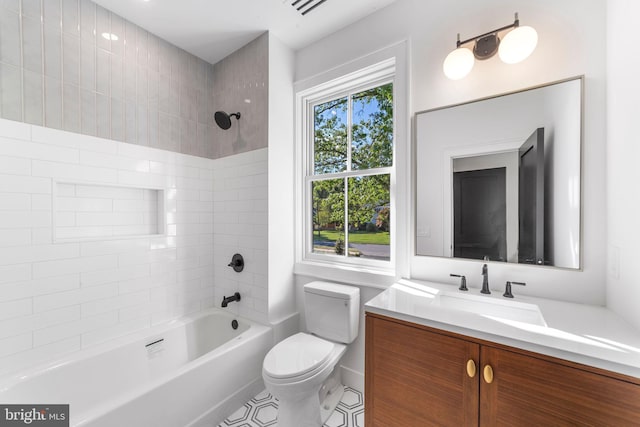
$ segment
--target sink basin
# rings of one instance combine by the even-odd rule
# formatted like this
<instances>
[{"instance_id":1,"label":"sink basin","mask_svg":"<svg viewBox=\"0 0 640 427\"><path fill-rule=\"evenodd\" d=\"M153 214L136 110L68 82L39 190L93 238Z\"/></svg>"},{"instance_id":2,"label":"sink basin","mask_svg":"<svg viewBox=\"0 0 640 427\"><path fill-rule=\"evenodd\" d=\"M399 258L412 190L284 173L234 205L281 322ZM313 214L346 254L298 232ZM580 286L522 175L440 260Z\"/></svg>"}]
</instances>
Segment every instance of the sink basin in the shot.
<instances>
[{"instance_id":1,"label":"sink basin","mask_svg":"<svg viewBox=\"0 0 640 427\"><path fill-rule=\"evenodd\" d=\"M377 307L383 307L388 310L399 312L413 316L422 317L436 311L449 319L463 318L455 313L469 313L475 316L480 316L489 320L503 323L518 327L548 327L540 309L537 304L504 298L497 291L490 295L480 295L477 290L466 292L458 291L456 287L430 282L423 282L406 279L401 279L389 288L367 303L368 306Z\"/></svg>"},{"instance_id":2,"label":"sink basin","mask_svg":"<svg viewBox=\"0 0 640 427\"><path fill-rule=\"evenodd\" d=\"M520 322L542 326L546 326L546 323L537 305L508 300L503 300L489 297L472 295L446 291L439 291L431 301L431 306L437 306L449 309L464 311L474 313L495 320L504 320Z\"/></svg>"}]
</instances>

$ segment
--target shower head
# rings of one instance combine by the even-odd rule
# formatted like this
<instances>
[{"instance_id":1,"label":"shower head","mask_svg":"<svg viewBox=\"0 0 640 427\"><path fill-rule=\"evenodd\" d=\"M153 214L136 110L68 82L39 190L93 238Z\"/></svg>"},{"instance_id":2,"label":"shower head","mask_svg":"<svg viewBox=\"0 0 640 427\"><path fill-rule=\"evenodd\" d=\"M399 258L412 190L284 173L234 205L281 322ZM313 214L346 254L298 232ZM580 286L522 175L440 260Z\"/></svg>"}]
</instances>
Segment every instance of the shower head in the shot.
<instances>
[{"instance_id":1,"label":"shower head","mask_svg":"<svg viewBox=\"0 0 640 427\"><path fill-rule=\"evenodd\" d=\"M216 111L214 117L217 124L221 129L226 130L231 127L231 117L235 117L239 120L241 116L240 112L231 114L221 111Z\"/></svg>"}]
</instances>

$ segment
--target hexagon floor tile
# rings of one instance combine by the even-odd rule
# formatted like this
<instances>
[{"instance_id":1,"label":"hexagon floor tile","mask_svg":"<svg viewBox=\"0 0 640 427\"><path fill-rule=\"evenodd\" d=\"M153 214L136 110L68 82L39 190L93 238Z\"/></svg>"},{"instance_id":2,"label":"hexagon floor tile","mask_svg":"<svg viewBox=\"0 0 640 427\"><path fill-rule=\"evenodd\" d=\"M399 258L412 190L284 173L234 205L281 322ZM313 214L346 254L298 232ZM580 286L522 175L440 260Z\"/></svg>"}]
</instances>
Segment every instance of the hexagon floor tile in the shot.
<instances>
[{"instance_id":1,"label":"hexagon floor tile","mask_svg":"<svg viewBox=\"0 0 640 427\"><path fill-rule=\"evenodd\" d=\"M216 427L277 427L277 413L278 401L265 390L246 403ZM364 427L364 401L362 393L350 387L345 387L344 395L335 410L324 425L324 427Z\"/></svg>"}]
</instances>

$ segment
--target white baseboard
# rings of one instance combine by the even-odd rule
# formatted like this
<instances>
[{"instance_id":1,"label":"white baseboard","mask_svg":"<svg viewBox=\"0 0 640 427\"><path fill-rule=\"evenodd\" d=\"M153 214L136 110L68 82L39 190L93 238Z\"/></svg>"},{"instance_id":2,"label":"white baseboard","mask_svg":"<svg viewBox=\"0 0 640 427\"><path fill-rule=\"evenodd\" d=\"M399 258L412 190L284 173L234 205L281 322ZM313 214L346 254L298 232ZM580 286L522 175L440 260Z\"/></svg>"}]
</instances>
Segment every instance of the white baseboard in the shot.
<instances>
[{"instance_id":1,"label":"white baseboard","mask_svg":"<svg viewBox=\"0 0 640 427\"><path fill-rule=\"evenodd\" d=\"M364 393L364 374L346 367L341 365L341 373L342 381L343 385L350 387L360 392Z\"/></svg>"}]
</instances>

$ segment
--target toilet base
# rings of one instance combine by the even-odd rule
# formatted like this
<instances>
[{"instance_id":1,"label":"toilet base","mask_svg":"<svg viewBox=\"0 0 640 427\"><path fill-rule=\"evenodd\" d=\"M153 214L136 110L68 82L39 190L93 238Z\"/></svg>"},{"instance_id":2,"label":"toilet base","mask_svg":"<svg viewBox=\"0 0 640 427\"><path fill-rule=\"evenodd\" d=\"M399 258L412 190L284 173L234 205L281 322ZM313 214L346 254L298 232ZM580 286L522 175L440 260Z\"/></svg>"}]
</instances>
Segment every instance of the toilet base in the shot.
<instances>
[{"instance_id":1,"label":"toilet base","mask_svg":"<svg viewBox=\"0 0 640 427\"><path fill-rule=\"evenodd\" d=\"M277 427L321 427L334 410L344 392L344 388L341 383L341 371L337 365L346 350L346 345L332 342L330 352L310 374L302 373L296 377L283 379L269 375L266 365L269 360L270 369L276 369L276 360L279 352L286 350L290 353L298 351L291 347L291 342L309 341L313 344L314 340L323 343L322 339L300 333L286 339L277 345L267 354L263 368L263 377L266 388L279 402Z\"/></svg>"},{"instance_id":2,"label":"toilet base","mask_svg":"<svg viewBox=\"0 0 640 427\"><path fill-rule=\"evenodd\" d=\"M344 386L339 383L326 395L322 403L318 399L318 394L314 393L309 396L305 396L298 400L285 402L279 400L277 427L320 427L326 422L337 406L344 393Z\"/></svg>"},{"instance_id":3,"label":"toilet base","mask_svg":"<svg viewBox=\"0 0 640 427\"><path fill-rule=\"evenodd\" d=\"M277 427L321 427L322 423L320 410L320 406L317 393L314 392L304 396L301 396L297 399L279 400L277 420Z\"/></svg>"},{"instance_id":4,"label":"toilet base","mask_svg":"<svg viewBox=\"0 0 640 427\"><path fill-rule=\"evenodd\" d=\"M323 384L320 390L319 395L321 419L322 424L324 424L335 409L344 394L344 387L340 379L339 368L335 368L331 375Z\"/></svg>"},{"instance_id":5,"label":"toilet base","mask_svg":"<svg viewBox=\"0 0 640 427\"><path fill-rule=\"evenodd\" d=\"M322 425L326 422L334 411L336 407L340 401L344 393L344 388L341 384L340 387L335 390L333 394L327 396L320 408L321 417Z\"/></svg>"}]
</instances>

